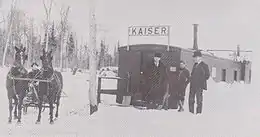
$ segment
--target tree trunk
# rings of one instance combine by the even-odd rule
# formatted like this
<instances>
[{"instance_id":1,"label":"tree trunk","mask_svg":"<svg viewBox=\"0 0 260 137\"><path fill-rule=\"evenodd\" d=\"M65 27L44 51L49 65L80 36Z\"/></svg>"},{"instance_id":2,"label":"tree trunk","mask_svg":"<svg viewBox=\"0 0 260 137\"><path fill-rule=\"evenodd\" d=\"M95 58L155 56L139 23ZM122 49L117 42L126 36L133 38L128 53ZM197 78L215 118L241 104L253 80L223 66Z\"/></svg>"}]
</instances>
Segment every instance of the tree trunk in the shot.
<instances>
[{"instance_id":1,"label":"tree trunk","mask_svg":"<svg viewBox=\"0 0 260 137\"><path fill-rule=\"evenodd\" d=\"M90 43L89 47L90 49L90 75L89 88L89 92L90 110L90 115L91 115L98 110L97 99L97 77L97 64L96 47L96 32L95 15L95 9L94 0L91 0L90 3L90 36L89 34L90 41L89 39Z\"/></svg>"},{"instance_id":2,"label":"tree trunk","mask_svg":"<svg viewBox=\"0 0 260 137\"><path fill-rule=\"evenodd\" d=\"M7 40L5 44L4 55L3 54L2 66L6 66L5 65L6 56L9 44L10 37L12 33L13 19L14 21L13 16L14 16L13 11L14 10L16 6L16 2L18 1L14 0L12 1L11 14L10 19L11 17L11 19L9 27L10 27L8 31Z\"/></svg>"}]
</instances>

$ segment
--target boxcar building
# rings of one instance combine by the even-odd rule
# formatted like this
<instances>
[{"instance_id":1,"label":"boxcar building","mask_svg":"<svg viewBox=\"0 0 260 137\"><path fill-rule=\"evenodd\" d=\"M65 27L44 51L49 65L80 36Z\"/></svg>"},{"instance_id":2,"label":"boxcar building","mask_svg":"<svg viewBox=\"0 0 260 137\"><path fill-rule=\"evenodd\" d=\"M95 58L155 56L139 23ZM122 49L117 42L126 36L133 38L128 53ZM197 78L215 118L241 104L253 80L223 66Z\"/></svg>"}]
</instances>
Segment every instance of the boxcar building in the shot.
<instances>
[{"instance_id":1,"label":"boxcar building","mask_svg":"<svg viewBox=\"0 0 260 137\"><path fill-rule=\"evenodd\" d=\"M118 87L117 102L122 103L123 96L127 94L132 96L132 103L136 100L142 99L142 96L145 90L145 82L144 84L142 73L146 67L147 63L151 63L154 53L159 52L163 54L161 59L168 69L170 81L168 82L174 86L179 69L179 64L181 60L185 61L190 72L194 63L192 57L194 50L184 49L179 47L171 46L167 52L167 45L149 44L139 44L137 45L129 45L129 50L127 50L127 46L119 47L119 65L118 76L126 79L129 74L130 76L130 83L128 91L126 88L126 82L122 81L118 81ZM203 55L203 59L208 65L211 73L211 77L217 82L223 81L228 83L232 83L236 81L245 81L245 83L250 83L251 79L251 62L247 61L240 62L238 61L234 61L230 59L222 58L209 54L203 53L202 51ZM173 102L177 102L174 99Z\"/></svg>"}]
</instances>

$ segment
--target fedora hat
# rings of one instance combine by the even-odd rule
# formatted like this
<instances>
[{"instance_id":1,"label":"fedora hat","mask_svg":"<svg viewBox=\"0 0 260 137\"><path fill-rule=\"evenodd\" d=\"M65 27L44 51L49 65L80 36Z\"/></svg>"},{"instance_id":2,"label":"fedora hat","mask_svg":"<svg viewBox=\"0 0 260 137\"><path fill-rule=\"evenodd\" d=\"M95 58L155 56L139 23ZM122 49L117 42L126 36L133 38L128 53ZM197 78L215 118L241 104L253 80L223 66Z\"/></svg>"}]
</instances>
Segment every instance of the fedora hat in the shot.
<instances>
[{"instance_id":1,"label":"fedora hat","mask_svg":"<svg viewBox=\"0 0 260 137\"><path fill-rule=\"evenodd\" d=\"M160 53L155 53L154 57L158 57L161 58L162 54Z\"/></svg>"},{"instance_id":2,"label":"fedora hat","mask_svg":"<svg viewBox=\"0 0 260 137\"><path fill-rule=\"evenodd\" d=\"M198 50L194 52L193 57L202 57L202 55L201 51Z\"/></svg>"}]
</instances>

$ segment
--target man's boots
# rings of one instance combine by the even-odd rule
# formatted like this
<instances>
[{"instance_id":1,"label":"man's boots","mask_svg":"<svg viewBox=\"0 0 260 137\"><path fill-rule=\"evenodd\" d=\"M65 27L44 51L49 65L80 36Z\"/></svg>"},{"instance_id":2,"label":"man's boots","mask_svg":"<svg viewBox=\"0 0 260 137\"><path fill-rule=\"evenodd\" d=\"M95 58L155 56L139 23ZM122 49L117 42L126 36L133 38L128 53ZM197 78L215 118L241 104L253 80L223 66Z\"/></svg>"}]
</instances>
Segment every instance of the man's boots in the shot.
<instances>
[{"instance_id":1,"label":"man's boots","mask_svg":"<svg viewBox=\"0 0 260 137\"><path fill-rule=\"evenodd\" d=\"M202 104L198 104L196 110L196 114L201 114L202 112Z\"/></svg>"},{"instance_id":2,"label":"man's boots","mask_svg":"<svg viewBox=\"0 0 260 137\"><path fill-rule=\"evenodd\" d=\"M180 100L178 103L179 104L179 108L178 112L183 112L184 110L183 106L184 102Z\"/></svg>"},{"instance_id":3,"label":"man's boots","mask_svg":"<svg viewBox=\"0 0 260 137\"><path fill-rule=\"evenodd\" d=\"M194 104L193 103L189 103L189 111L190 113L194 113Z\"/></svg>"}]
</instances>

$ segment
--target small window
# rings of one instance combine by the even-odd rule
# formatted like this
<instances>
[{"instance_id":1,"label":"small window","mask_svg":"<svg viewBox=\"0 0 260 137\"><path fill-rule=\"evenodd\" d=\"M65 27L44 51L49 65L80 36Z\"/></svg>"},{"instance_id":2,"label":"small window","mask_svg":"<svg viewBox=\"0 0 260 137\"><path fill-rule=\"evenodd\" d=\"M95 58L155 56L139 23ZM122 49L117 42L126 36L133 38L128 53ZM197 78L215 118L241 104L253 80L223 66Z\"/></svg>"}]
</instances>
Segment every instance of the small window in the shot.
<instances>
[{"instance_id":1,"label":"small window","mask_svg":"<svg viewBox=\"0 0 260 137\"><path fill-rule=\"evenodd\" d=\"M237 71L235 69L234 74L234 81L238 81L237 78Z\"/></svg>"},{"instance_id":2,"label":"small window","mask_svg":"<svg viewBox=\"0 0 260 137\"><path fill-rule=\"evenodd\" d=\"M212 67L212 76L211 74L212 78L216 78L216 75L217 71L215 67Z\"/></svg>"},{"instance_id":3,"label":"small window","mask_svg":"<svg viewBox=\"0 0 260 137\"><path fill-rule=\"evenodd\" d=\"M224 81L225 83L226 79L226 69L222 69L222 77L221 81Z\"/></svg>"},{"instance_id":4,"label":"small window","mask_svg":"<svg viewBox=\"0 0 260 137\"><path fill-rule=\"evenodd\" d=\"M251 82L251 73L252 73L250 68L249 73L249 82Z\"/></svg>"}]
</instances>

